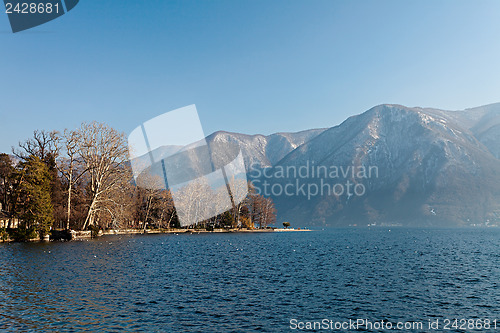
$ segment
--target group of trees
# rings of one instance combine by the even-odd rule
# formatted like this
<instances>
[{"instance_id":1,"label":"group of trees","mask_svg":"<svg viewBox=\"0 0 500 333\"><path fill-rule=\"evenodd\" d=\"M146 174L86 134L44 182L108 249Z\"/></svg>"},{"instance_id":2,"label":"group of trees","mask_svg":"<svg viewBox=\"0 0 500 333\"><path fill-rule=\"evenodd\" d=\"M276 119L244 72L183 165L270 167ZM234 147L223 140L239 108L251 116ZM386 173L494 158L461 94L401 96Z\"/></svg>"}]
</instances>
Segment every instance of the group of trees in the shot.
<instances>
[{"instance_id":1,"label":"group of trees","mask_svg":"<svg viewBox=\"0 0 500 333\"><path fill-rule=\"evenodd\" d=\"M51 229L69 229L80 230L100 228L104 229L153 227L160 228L178 227L179 223L170 190L136 186L132 176L128 155L127 143L125 135L102 123L83 123L77 130L67 130L62 133L42 131L35 131L32 138L20 143L13 151L13 156L0 153L0 201L3 213L9 217L9 223L14 220L19 221L19 228L29 230L43 236ZM199 227L252 227L256 225L264 227L275 222L276 211L272 200L256 194L250 186L250 193L245 199L228 211L199 223ZM211 200L218 200L215 195Z\"/></svg>"},{"instance_id":2,"label":"group of trees","mask_svg":"<svg viewBox=\"0 0 500 333\"><path fill-rule=\"evenodd\" d=\"M242 228L252 228L257 227L264 228L276 221L276 211L272 199L263 197L262 195L257 194L250 181L248 184L244 179L228 179L228 184L223 184L218 187L214 188L202 180L194 181L178 190L174 194L175 201L180 219L185 223L188 222L200 221L198 227L211 229L217 227ZM220 215L215 212L225 212Z\"/></svg>"}]
</instances>

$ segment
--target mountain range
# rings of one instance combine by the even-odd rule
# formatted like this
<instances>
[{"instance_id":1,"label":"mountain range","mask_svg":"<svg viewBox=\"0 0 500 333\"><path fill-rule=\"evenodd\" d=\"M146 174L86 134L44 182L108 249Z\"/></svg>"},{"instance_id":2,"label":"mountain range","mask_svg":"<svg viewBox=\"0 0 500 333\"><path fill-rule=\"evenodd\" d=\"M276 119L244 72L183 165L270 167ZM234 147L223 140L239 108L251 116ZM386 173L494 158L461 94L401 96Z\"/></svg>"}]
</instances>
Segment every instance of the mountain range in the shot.
<instances>
[{"instance_id":1,"label":"mountain range","mask_svg":"<svg viewBox=\"0 0 500 333\"><path fill-rule=\"evenodd\" d=\"M248 174L260 192L264 191L263 185L267 181L269 193L276 203L279 221L289 221L298 226L390 225L427 226L463 226L475 224L491 225L499 224L500 218L500 103L459 111L454 111L386 104L374 107L363 113L349 118L339 125L324 129L314 129L293 133L278 133L267 136L222 132L216 132L207 137L208 144L218 146L225 143L238 143L243 154ZM347 181L351 184L351 192L356 184L359 193L348 193ZM314 194L321 186L325 191L321 194ZM289 194L285 194L283 189L288 185ZM366 170L372 170L373 174L367 175ZM296 174L302 166L303 173Z\"/></svg>"}]
</instances>

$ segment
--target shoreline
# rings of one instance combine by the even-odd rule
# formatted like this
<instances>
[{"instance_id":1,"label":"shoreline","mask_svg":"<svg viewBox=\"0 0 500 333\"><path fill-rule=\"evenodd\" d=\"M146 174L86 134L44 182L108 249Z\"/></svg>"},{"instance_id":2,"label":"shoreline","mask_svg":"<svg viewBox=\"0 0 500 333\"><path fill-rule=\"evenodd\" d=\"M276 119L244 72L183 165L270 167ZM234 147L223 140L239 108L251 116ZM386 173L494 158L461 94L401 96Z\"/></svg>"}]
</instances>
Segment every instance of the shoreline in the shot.
<instances>
[{"instance_id":1,"label":"shoreline","mask_svg":"<svg viewBox=\"0 0 500 333\"><path fill-rule=\"evenodd\" d=\"M132 235L155 234L193 234L208 233L206 234L215 233L261 233L284 232L296 232L311 231L310 229L296 228L249 229L237 229L239 228L227 229L218 228L213 230L199 229L148 229L144 230L134 229L126 229L100 230L96 237L92 237L92 233L90 230L84 231L80 231L70 230L72 238L71 241L86 240L94 238L98 238L103 236L118 235ZM24 242L39 242L62 241L60 240L49 240L48 236L44 239L35 238ZM7 243L16 242L14 239L0 239L0 243Z\"/></svg>"},{"instance_id":2,"label":"shoreline","mask_svg":"<svg viewBox=\"0 0 500 333\"><path fill-rule=\"evenodd\" d=\"M209 234L214 233L261 233L284 232L294 232L311 231L310 229L294 228L255 229L224 229L220 228L220 229L209 230L203 229L167 229L163 230L151 229L142 230L130 229L106 230L99 233L98 237L112 235L127 235L150 234L196 234L205 233ZM74 239L82 238L83 239L90 238L90 231L78 231L73 234Z\"/></svg>"}]
</instances>

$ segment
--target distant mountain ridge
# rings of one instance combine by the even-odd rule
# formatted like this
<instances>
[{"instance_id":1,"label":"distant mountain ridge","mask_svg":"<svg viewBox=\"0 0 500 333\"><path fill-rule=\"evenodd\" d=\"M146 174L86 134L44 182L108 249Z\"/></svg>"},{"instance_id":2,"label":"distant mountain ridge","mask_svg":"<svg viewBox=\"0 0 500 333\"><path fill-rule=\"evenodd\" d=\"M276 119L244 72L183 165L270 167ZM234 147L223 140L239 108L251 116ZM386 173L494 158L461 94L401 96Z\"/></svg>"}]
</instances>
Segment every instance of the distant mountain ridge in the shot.
<instances>
[{"instance_id":1,"label":"distant mountain ridge","mask_svg":"<svg viewBox=\"0 0 500 333\"><path fill-rule=\"evenodd\" d=\"M334 179L339 182L350 180L363 185L366 189L364 196L326 195L315 196L309 199L299 196L272 195L277 204L280 220L288 220L300 225L392 224L441 226L446 225L456 226L481 223L495 224L500 220L500 103L461 111L447 111L429 108L411 108L399 105L379 105L359 115L350 117L340 125L328 129L312 130L295 133L282 133L266 136L219 132L209 135L208 141L235 140L240 144L248 169L253 162L269 171L290 168L298 168L307 164L326 167L337 166L377 166L379 178L373 179ZM269 180L274 184L283 186L296 180L289 177ZM320 184L320 178L302 181Z\"/></svg>"},{"instance_id":2,"label":"distant mountain ridge","mask_svg":"<svg viewBox=\"0 0 500 333\"><path fill-rule=\"evenodd\" d=\"M277 133L265 136L260 134L254 135L241 134L223 131L219 131L212 134L207 137L208 144L215 143L235 142L239 144L241 150L242 150L246 165L257 164L263 167L270 167L276 164L289 153L301 145L309 141L327 129L312 129L293 133Z\"/></svg>"}]
</instances>

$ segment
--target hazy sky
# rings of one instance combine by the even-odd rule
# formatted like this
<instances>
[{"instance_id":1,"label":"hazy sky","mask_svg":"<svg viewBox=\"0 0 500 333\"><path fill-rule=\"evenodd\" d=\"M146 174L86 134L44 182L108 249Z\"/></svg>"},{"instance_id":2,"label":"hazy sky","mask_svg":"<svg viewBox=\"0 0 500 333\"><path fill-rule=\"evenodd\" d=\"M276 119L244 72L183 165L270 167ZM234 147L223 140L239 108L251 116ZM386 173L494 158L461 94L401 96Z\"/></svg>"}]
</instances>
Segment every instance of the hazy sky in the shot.
<instances>
[{"instance_id":1,"label":"hazy sky","mask_svg":"<svg viewBox=\"0 0 500 333\"><path fill-rule=\"evenodd\" d=\"M75 9L58 19L28 31L12 35L6 14L0 11L1 80L0 85L0 151L9 152L11 146L30 136L34 129L55 129L74 128L83 121L100 120L128 133L141 123L167 111L196 103L206 135L217 130L269 134L275 132L334 126L348 117L382 103L395 103L410 106L429 106L447 109L462 109L500 101L500 1L318 1L314 0L258 1L200 1L130 0L110 1L82 0Z\"/></svg>"}]
</instances>

